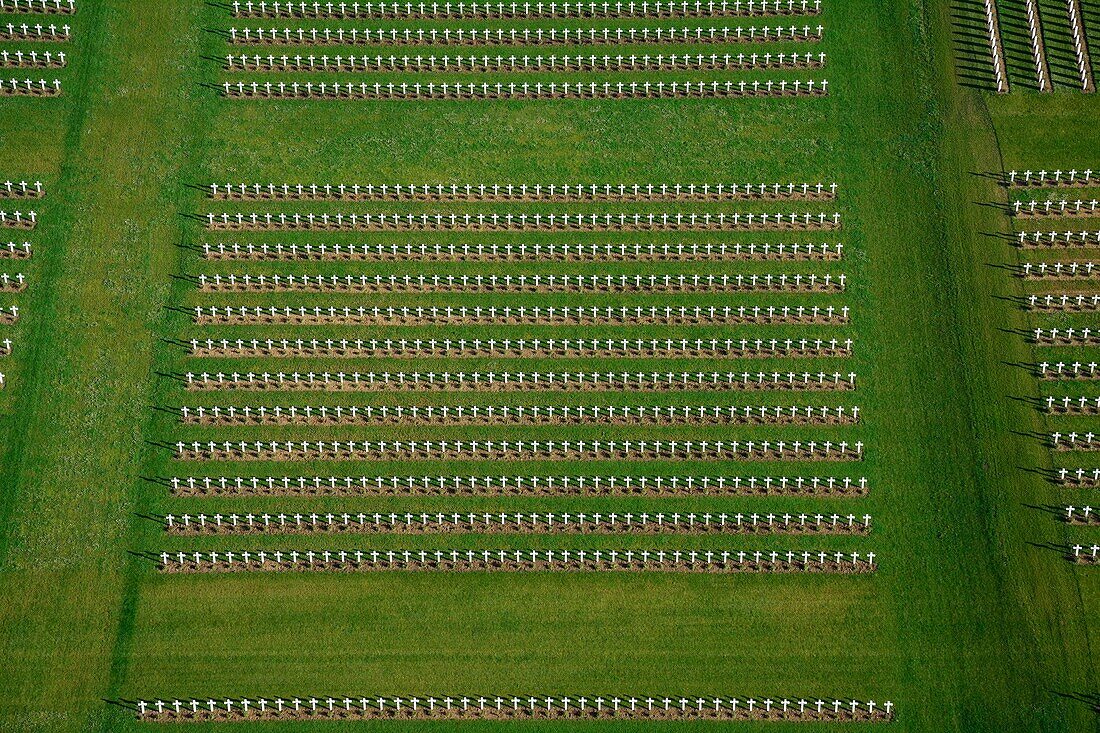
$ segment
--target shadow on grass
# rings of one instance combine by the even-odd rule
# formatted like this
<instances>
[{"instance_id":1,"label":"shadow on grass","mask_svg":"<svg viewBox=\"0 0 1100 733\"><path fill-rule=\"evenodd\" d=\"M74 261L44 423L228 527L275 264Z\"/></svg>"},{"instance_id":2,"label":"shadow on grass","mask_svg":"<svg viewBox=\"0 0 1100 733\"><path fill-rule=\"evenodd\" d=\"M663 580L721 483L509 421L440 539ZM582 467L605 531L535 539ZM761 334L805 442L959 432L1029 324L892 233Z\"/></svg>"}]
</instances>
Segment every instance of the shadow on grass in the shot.
<instances>
[{"instance_id":1,"label":"shadow on grass","mask_svg":"<svg viewBox=\"0 0 1100 733\"><path fill-rule=\"evenodd\" d=\"M1057 691L1054 693L1060 697L1082 703L1089 706L1095 713L1100 714L1100 693L1063 692Z\"/></svg>"}]
</instances>

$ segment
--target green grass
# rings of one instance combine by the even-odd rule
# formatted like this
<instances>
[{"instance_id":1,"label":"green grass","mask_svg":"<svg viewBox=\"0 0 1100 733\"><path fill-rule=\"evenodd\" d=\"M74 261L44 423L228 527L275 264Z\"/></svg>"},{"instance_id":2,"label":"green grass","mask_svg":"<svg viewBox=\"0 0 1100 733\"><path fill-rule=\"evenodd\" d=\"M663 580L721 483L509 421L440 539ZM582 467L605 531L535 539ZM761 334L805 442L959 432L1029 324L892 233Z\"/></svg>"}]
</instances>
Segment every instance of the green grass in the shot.
<instances>
[{"instance_id":1,"label":"green grass","mask_svg":"<svg viewBox=\"0 0 1100 733\"><path fill-rule=\"evenodd\" d=\"M222 8L114 2L81 7L64 98L47 103L6 99L0 107L4 170L42 176L49 186L25 306L0 422L0 654L8 663L0 693L0 730L127 730L140 728L104 699L162 695L301 694L313 691L401 693L604 690L836 695L895 700L906 731L1098 730L1095 712L1077 699L1100 688L1089 644L1097 632L1100 574L1074 568L1045 547L1088 532L1065 528L1038 507L1077 500L1022 469L1049 466L1051 458L1027 432L1043 429L1037 412L1016 398L1038 395L1038 385L1018 364L1033 359L1017 330L1034 322L1003 299L1024 289L1002 269L1020 254L987 234L1008 231L1010 222L991 206L1006 194L980 174L1010 168L1096 165L1098 101L1069 93L991 98L956 82L957 21L943 4L830 0L825 18L829 69L830 99L717 102L327 104L222 102L199 83L222 80L208 56L224 54L223 42L206 30L229 25ZM736 332L853 336L858 351L852 360L814 360L812 371L857 371L861 387L854 394L622 395L185 395L165 374L196 367L162 339L208 334L165 305L207 302L488 302L459 296L199 298L178 273L289 270L286 266L202 263L177 245L206 238L189 215L216 209L190 186L216 180L449 182L746 180L838 180L846 231L796 239L845 242L844 263L735 266L739 272L845 271L850 292L829 296L624 296L615 303L812 302L852 306L854 324L841 329L740 329ZM153 405L265 403L553 404L860 404L868 419L859 429L784 429L783 435L843 435L869 444L864 464L808 466L606 465L601 473L867 474L873 495L865 500L738 499L176 500L144 477L184 474L155 443L209 433L182 429ZM346 546L674 545L873 549L884 563L875 577L764 577L524 575L162 577L127 552L177 547ZM149 513L319 507L421 509L750 511L822 509L875 515L875 535L859 538L615 539L546 537L166 539ZM626 265L420 266L355 267L356 272L630 272ZM375 473L375 466L246 466L240 473ZM547 369L549 361L464 360L462 369ZM760 435L763 431L651 428L631 435ZM615 430L510 429L510 436L602 436ZM359 370L428 369L430 361L354 363ZM709 336L722 330L651 328L630 336ZM416 472L447 474L485 468L461 463L418 466ZM558 465L493 465L494 473L558 471ZM405 430L416 437L490 434L488 430ZM607 327L556 331L555 336L620 336ZM719 272L716 265L661 265L655 272ZM614 363L578 359L552 368L599 369ZM629 235L620 241L677 241L688 237ZM303 435L302 431L233 431L226 435ZM291 367L349 369L352 363L319 362ZM655 204L586 210L662 210ZM323 336L378 329L314 329ZM611 236L578 235L569 241L604 242ZM500 336L506 329L481 328L466 334Z\"/></svg>"}]
</instances>

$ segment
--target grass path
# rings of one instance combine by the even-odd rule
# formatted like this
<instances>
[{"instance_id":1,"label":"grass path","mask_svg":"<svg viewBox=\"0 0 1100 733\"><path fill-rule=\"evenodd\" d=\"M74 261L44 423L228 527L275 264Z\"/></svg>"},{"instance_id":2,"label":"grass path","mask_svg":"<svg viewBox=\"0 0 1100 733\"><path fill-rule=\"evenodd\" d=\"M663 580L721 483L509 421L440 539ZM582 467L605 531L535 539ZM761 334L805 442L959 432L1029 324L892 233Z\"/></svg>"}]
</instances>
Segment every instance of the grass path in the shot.
<instances>
[{"instance_id":1,"label":"grass path","mask_svg":"<svg viewBox=\"0 0 1100 733\"><path fill-rule=\"evenodd\" d=\"M152 349L179 227L173 198L183 145L180 135L191 87L182 78L179 62L190 60L187 35L178 36L170 29L190 27L187 4L85 3L79 17L81 78L67 88L76 96L53 205L58 222L41 231L46 255L37 307L41 310L31 360L12 419L19 437L4 466L7 519L0 553L3 639L0 652L8 662L5 684L0 685L0 730L88 730L109 717L102 700L109 687L113 648L130 572L125 552L133 511L138 460L143 448L143 416L147 414Z\"/></svg>"}]
</instances>

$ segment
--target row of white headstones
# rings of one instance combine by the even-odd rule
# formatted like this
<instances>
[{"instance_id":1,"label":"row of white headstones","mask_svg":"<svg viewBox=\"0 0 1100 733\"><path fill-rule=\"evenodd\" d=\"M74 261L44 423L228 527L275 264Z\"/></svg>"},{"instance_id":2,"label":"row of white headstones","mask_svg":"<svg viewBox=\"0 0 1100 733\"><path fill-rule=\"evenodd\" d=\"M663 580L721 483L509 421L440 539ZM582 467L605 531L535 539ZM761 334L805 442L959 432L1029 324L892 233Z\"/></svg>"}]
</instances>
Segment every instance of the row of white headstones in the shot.
<instances>
[{"instance_id":1,"label":"row of white headstones","mask_svg":"<svg viewBox=\"0 0 1100 733\"><path fill-rule=\"evenodd\" d=\"M42 182L37 180L32 182L25 180L14 181L8 179L0 183L0 200L22 199L26 200L39 199L45 197L45 188ZM0 227L13 227L26 230L34 229L38 222L38 213L32 210L25 213L21 210L12 212L0 211ZM0 245L0 261L28 260L31 256L32 248L31 242L9 242L5 245ZM0 293L22 293L26 287L28 279L23 273L0 272ZM0 309L0 327L16 324L19 316L19 306L13 304ZM0 341L0 357L8 357L13 353L14 345L13 339L5 335ZM6 388L7 376L0 370L0 389ZM0 13L4 9L0 0Z\"/></svg>"},{"instance_id":2,"label":"row of white headstones","mask_svg":"<svg viewBox=\"0 0 1100 733\"><path fill-rule=\"evenodd\" d=\"M1091 168L1074 169L1008 171L1001 181L1009 189L1084 187L1100 187L1100 180ZM1076 201L1012 202L1012 214L1021 218L1067 215L1095 215L1096 200L1080 199ZM1092 337L1095 329L1087 327L1045 328L1038 325L1029 334L1033 343L1044 348L1093 346ZM1016 232L1016 241L1022 247L1041 245L1053 247L1095 246L1100 243L1100 232L1023 232ZM1090 295L1055 293L1039 295L1028 294L1024 304L1038 313L1066 310L1095 310L1100 304ZM1045 380L1079 380L1100 378L1097 362L1044 361L1037 363L1036 375ZM1061 400L1049 395L1042 402L1045 414L1056 419L1061 415L1086 416L1092 414L1093 398L1088 396L1066 397ZM1025 276L1051 273L1056 277L1061 274L1091 276L1094 269L1091 263L1052 261L1022 264L1018 271ZM1054 430L1047 435L1047 445L1056 450L1095 450L1098 446L1095 432ZM1064 518L1067 523L1093 525L1093 507L1066 506ZM1077 562L1095 562L1098 548L1076 544L1068 547L1067 557Z\"/></svg>"}]
</instances>

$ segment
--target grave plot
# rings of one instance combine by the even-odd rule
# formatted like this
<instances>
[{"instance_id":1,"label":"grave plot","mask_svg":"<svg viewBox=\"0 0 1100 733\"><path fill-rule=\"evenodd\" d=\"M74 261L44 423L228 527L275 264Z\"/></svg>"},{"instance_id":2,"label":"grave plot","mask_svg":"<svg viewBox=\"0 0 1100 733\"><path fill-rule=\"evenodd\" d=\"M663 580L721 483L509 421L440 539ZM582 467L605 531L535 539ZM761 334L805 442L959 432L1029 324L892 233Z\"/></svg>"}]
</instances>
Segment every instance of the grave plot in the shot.
<instances>
[{"instance_id":1,"label":"grave plot","mask_svg":"<svg viewBox=\"0 0 1100 733\"><path fill-rule=\"evenodd\" d=\"M1073 52L1073 57L1081 91L1087 93L1092 93L1096 91L1094 72L1088 34L1080 0L1066 0L1069 29Z\"/></svg>"},{"instance_id":2,"label":"grave plot","mask_svg":"<svg viewBox=\"0 0 1100 733\"><path fill-rule=\"evenodd\" d=\"M242 406L180 407L179 424L210 427L261 426L472 425L579 425L594 424L639 425L649 424L668 425L851 425L859 423L859 407L799 406L723 406L667 405L658 407L605 405L577 406L451 406L446 404L437 406L324 406Z\"/></svg>"},{"instance_id":3,"label":"grave plot","mask_svg":"<svg viewBox=\"0 0 1100 733\"><path fill-rule=\"evenodd\" d=\"M872 516L842 515L775 513L727 514L662 512L620 513L521 512L445 513L349 513L280 511L276 513L166 515L161 519L164 531L172 536L340 533L369 534L703 534L870 534ZM1077 516L1070 507L1066 521L1100 522L1089 506Z\"/></svg>"},{"instance_id":4,"label":"grave plot","mask_svg":"<svg viewBox=\"0 0 1100 733\"><path fill-rule=\"evenodd\" d=\"M505 55L446 54L410 57L406 55L326 54L316 55L288 54L227 54L223 67L226 72L292 72L315 73L323 72L378 73L413 72L488 73L642 72L801 70L823 69L826 65L826 52L762 51L729 53L705 53L586 54L581 53Z\"/></svg>"},{"instance_id":5,"label":"grave plot","mask_svg":"<svg viewBox=\"0 0 1100 733\"><path fill-rule=\"evenodd\" d=\"M1083 44L1084 56L1090 62L1094 85L1098 71L1093 53L1096 47L1097 40L1100 36L1100 13L1093 3L1083 2L1078 2L1072 12L1074 17L1070 20L1072 28L1079 17Z\"/></svg>"},{"instance_id":6,"label":"grave plot","mask_svg":"<svg viewBox=\"0 0 1100 733\"><path fill-rule=\"evenodd\" d=\"M678 339L484 339L330 339L302 339L229 339L182 342L191 357L282 358L411 358L423 356L454 358L492 357L528 358L539 357L578 358L589 357L612 358L632 357L753 358L781 357L800 358L842 357L851 355L852 340L824 339ZM564 389L579 381L577 388L611 385L621 389L632 383L674 387L680 385L701 388L705 385L729 385L737 380L735 374L689 375L646 375L642 373L603 376L598 373L500 373L496 377L490 372L483 376L447 374L413 380L415 387L420 385L461 388L466 385L478 387L483 378L491 388L496 380L504 387L515 381L519 389L528 381L537 387L544 379L549 389L560 381ZM252 379L241 380L239 374L227 379L225 375L213 380L210 374L187 373L188 389L218 388L222 385L245 385ZM854 378L842 383L838 372L834 380L834 388L854 387ZM404 381L386 377L383 384L390 386ZM1087 339L1093 332L1085 328L1080 335ZM1038 328L1035 339L1048 337ZM1072 339L1075 333L1070 328L1066 335ZM280 372L279 382L290 375ZM1050 338L1059 338L1055 328Z\"/></svg>"},{"instance_id":7,"label":"grave plot","mask_svg":"<svg viewBox=\"0 0 1100 733\"><path fill-rule=\"evenodd\" d=\"M224 98L245 100L432 100L671 99L817 97L828 95L828 79L799 75L825 68L826 52L805 47L819 43L824 36L820 2L731 2L503 3L357 3L332 5L241 3L230 8L228 27L219 30L227 46L220 67L232 76L219 84ZM704 78L708 72L735 73L739 78ZM382 25L348 25L355 20L380 21ZM599 81L581 81L581 75L600 75ZM266 20L284 25L263 25Z\"/></svg>"},{"instance_id":8,"label":"grave plot","mask_svg":"<svg viewBox=\"0 0 1100 733\"><path fill-rule=\"evenodd\" d=\"M29 51L0 49L0 69L56 69L65 67L67 63L67 56L64 51L54 51L48 50L40 52L36 50Z\"/></svg>"},{"instance_id":9,"label":"grave plot","mask_svg":"<svg viewBox=\"0 0 1100 733\"><path fill-rule=\"evenodd\" d=\"M556 214L552 213L510 214L485 213L473 214L430 214L344 213L226 211L205 213L199 217L210 232L449 232L668 232L711 231L743 232L802 231L838 231L842 226L839 212L812 211L798 212L737 212L665 213L644 212L593 214ZM1079 202L1073 204L1042 206L1029 210L1021 204L1021 216L1085 216L1096 211L1097 202Z\"/></svg>"},{"instance_id":10,"label":"grave plot","mask_svg":"<svg viewBox=\"0 0 1100 733\"><path fill-rule=\"evenodd\" d=\"M33 230L37 225L37 212L33 210L24 211L18 210L0 210L0 228L10 229Z\"/></svg>"},{"instance_id":11,"label":"grave plot","mask_svg":"<svg viewBox=\"0 0 1100 733\"><path fill-rule=\"evenodd\" d=\"M1100 377L1096 315L1100 308L1096 286L1097 266L1092 257L1100 246L1100 231L1096 231L1100 212L1094 203L1100 183L1091 167L1066 169L1012 170L1005 173L1003 181L1009 197L1008 212L1012 218L1019 263L1011 268L1024 286L1019 301L1032 315L1032 327L1022 334L1033 346L1035 357L1033 371L1039 382L1040 396L1032 401L1043 416L1044 430L1038 437L1051 450L1054 467L1048 476L1053 484L1072 490L1099 486L1093 475L1095 470L1087 465L1100 446L1098 424L1100 404L1090 388ZM1091 525L1092 508L1086 514L1081 507L1070 506L1062 517L1069 527ZM1065 557L1076 562L1092 563L1091 555L1066 551Z\"/></svg>"},{"instance_id":12,"label":"grave plot","mask_svg":"<svg viewBox=\"0 0 1100 733\"><path fill-rule=\"evenodd\" d=\"M368 440L206 441L176 442L173 455L179 462L335 462L454 461L458 460L575 462L580 461L730 461L734 462L785 461L841 462L862 461L864 447L862 441L770 440L723 441L667 440L517 440L372 441Z\"/></svg>"},{"instance_id":13,"label":"grave plot","mask_svg":"<svg viewBox=\"0 0 1100 733\"><path fill-rule=\"evenodd\" d=\"M492 720L647 720L654 721L699 720L744 721L888 722L893 719L895 705L889 701L884 702L813 698L796 700L786 697L750 696L743 698L725 696L690 698L675 696L647 696L639 695L547 696L392 697L388 696L308 696L289 698L171 699L144 699L124 703L143 722L200 722L290 720Z\"/></svg>"},{"instance_id":14,"label":"grave plot","mask_svg":"<svg viewBox=\"0 0 1100 733\"><path fill-rule=\"evenodd\" d=\"M1063 292L1051 294L1026 296L1024 300L1028 309L1040 313L1090 313L1100 310L1100 294L1084 293L1070 293Z\"/></svg>"},{"instance_id":15,"label":"grave plot","mask_svg":"<svg viewBox=\"0 0 1100 733\"><path fill-rule=\"evenodd\" d=\"M25 293L31 280L30 274L14 268L31 268L32 244L28 241L10 241L0 246L0 389L5 389L8 379L5 374L4 363L15 353L18 334L17 326L20 316L19 296ZM20 207L7 211L0 211L0 228L7 228L13 234L32 236L38 224L39 218L36 208L42 204L46 194L45 185L39 180L31 181L25 180L13 181L9 179L0 184L0 207Z\"/></svg>"},{"instance_id":16,"label":"grave plot","mask_svg":"<svg viewBox=\"0 0 1100 733\"><path fill-rule=\"evenodd\" d=\"M1025 90L1051 91L1053 86L1046 63L1044 38L1041 34L1042 19L1039 10L1039 3L1032 0L992 0L982 10L984 34L988 39L989 56L994 66L993 76L998 83L997 91L1004 93ZM997 64L996 55L999 49L1004 71L1003 86L997 78Z\"/></svg>"},{"instance_id":17,"label":"grave plot","mask_svg":"<svg viewBox=\"0 0 1100 733\"><path fill-rule=\"evenodd\" d=\"M1065 507L1063 518L1066 523L1076 525L1083 525L1088 526L1100 524L1100 513L1094 508L1088 505L1081 507L1070 506Z\"/></svg>"},{"instance_id":18,"label":"grave plot","mask_svg":"<svg viewBox=\"0 0 1100 733\"><path fill-rule=\"evenodd\" d=\"M1100 264L1090 261L1073 262L1051 261L1040 261L1038 262L1024 262L1017 269L1019 276L1026 280L1039 282L1044 281L1068 281L1079 280L1088 281L1100 276Z\"/></svg>"},{"instance_id":19,"label":"grave plot","mask_svg":"<svg viewBox=\"0 0 1100 733\"><path fill-rule=\"evenodd\" d=\"M440 498L531 497L550 502L532 513L506 513L502 523L455 509L413 513L409 522L358 506L342 525L333 512L203 510L171 512L164 525L173 538L262 534L586 535L595 541L614 534L868 536L871 517L848 511L557 509L553 503L567 498L792 497L856 499L868 493L868 479L843 473L863 456L859 405L833 397L856 392L857 375L837 364L853 355L849 306L834 301L847 292L842 243L794 243L782 235L793 228L840 232L840 213L795 214L796 207L837 201L838 187L832 183L320 184L229 183L198 186L206 203L270 206L269 213L201 214L195 217L208 235L234 230L247 240L196 245L180 306L192 324L175 342L182 360L172 377L182 398L173 408L180 437L169 445L173 473L161 480L173 497L211 501L252 497ZM656 570L672 563L701 572L857 572L873 565L874 555L753 557L723 548L659 552L576 547L576 555L496 556L426 557L408 570ZM159 563L170 572L298 568L310 550L289 550L252 568L240 555L174 555ZM326 570L398 568L371 548L357 559L314 558ZM821 472L737 474L727 468L812 462ZM721 402L721 395L750 393L768 398L755 404ZM425 212L424 208L489 207L484 214ZM830 397L818 405L780 397L789 392ZM638 243L639 237L679 234L687 241ZM358 206L399 207L405 213L362 214ZM641 204L653 207L653 214L625 215L615 209ZM575 244L529 239L570 233ZM262 475L272 466L318 472ZM378 475L357 475L356 465L378 465ZM461 460L464 472L432 472ZM724 233L720 242L698 243L709 232ZM459 236L457 246L430 239ZM328 467L349 475L325 477Z\"/></svg>"},{"instance_id":20,"label":"grave plot","mask_svg":"<svg viewBox=\"0 0 1100 733\"><path fill-rule=\"evenodd\" d=\"M346 19L439 18L496 18L685 17L723 17L815 15L821 11L821 0L654 0L603 2L539 2L533 3L499 2L465 3L443 2L420 3L378 2L292 2L272 0L234 0L230 7L234 18L311 19L342 20Z\"/></svg>"},{"instance_id":21,"label":"grave plot","mask_svg":"<svg viewBox=\"0 0 1100 733\"><path fill-rule=\"evenodd\" d=\"M679 275L573 275L565 274L501 276L484 275L317 275L213 274L200 273L191 279L202 293L366 293L592 293L744 293L767 292L790 293L839 293L845 291L845 275L771 273L744 275L683 274Z\"/></svg>"},{"instance_id":22,"label":"grave plot","mask_svg":"<svg viewBox=\"0 0 1100 733\"><path fill-rule=\"evenodd\" d=\"M1001 30L999 13L996 0L983 0L983 5L991 57L995 76L996 89L997 93L1008 93L1010 89Z\"/></svg>"},{"instance_id":23,"label":"grave plot","mask_svg":"<svg viewBox=\"0 0 1100 733\"><path fill-rule=\"evenodd\" d=\"M62 70L68 65L69 57L63 46L72 39L72 28L66 20L41 17L46 16L70 16L76 13L77 7L75 0L2 0L0 6L0 97L59 97L62 93L62 80L57 78L33 78L30 74ZM0 190L0 198L10 197L10 188L5 192ZM25 71L27 76L18 76Z\"/></svg>"},{"instance_id":24,"label":"grave plot","mask_svg":"<svg viewBox=\"0 0 1100 733\"><path fill-rule=\"evenodd\" d=\"M415 27L371 28L316 27L295 29L259 26L228 29L226 40L230 46L298 46L311 47L344 46L529 46L658 44L721 44L802 42L821 41L824 26L768 25L737 28L669 25L637 28L532 27L423 29ZM28 30L19 26L6 33L13 38L24 36L38 40L67 40L67 29Z\"/></svg>"},{"instance_id":25,"label":"grave plot","mask_svg":"<svg viewBox=\"0 0 1100 733\"><path fill-rule=\"evenodd\" d=\"M76 0L0 0L0 13L25 14L49 14L70 15L75 14L77 9Z\"/></svg>"},{"instance_id":26,"label":"grave plot","mask_svg":"<svg viewBox=\"0 0 1100 733\"><path fill-rule=\"evenodd\" d=\"M0 79L0 97L56 97L61 95L61 81L56 79L51 82L44 79L33 80L29 79L21 80L13 78L10 79Z\"/></svg>"},{"instance_id":27,"label":"grave plot","mask_svg":"<svg viewBox=\"0 0 1100 733\"><path fill-rule=\"evenodd\" d=\"M292 262L297 261L332 262L599 262L663 262L840 261L843 256L843 244L787 243L678 244L614 245L610 244L514 245L509 244L451 245L427 244L385 245L272 243L206 242L191 248L210 261Z\"/></svg>"},{"instance_id":28,"label":"grave plot","mask_svg":"<svg viewBox=\"0 0 1100 733\"><path fill-rule=\"evenodd\" d=\"M1094 92L1093 72L1089 50L1089 39L1086 30L1082 4L1077 0L1035 0L1041 19L1041 30L1052 88L1088 93Z\"/></svg>"},{"instance_id":29,"label":"grave plot","mask_svg":"<svg viewBox=\"0 0 1100 733\"><path fill-rule=\"evenodd\" d=\"M1100 398L1088 396L1080 396L1075 398L1067 396L1060 398L1048 395L1043 401L1047 413L1053 415L1093 415L1100 414Z\"/></svg>"},{"instance_id":30,"label":"grave plot","mask_svg":"<svg viewBox=\"0 0 1100 733\"><path fill-rule=\"evenodd\" d=\"M45 191L43 184L39 181L29 182L25 180L14 182L7 180L0 184L0 200L15 199L40 199L44 197Z\"/></svg>"},{"instance_id":31,"label":"grave plot","mask_svg":"<svg viewBox=\"0 0 1100 733\"><path fill-rule=\"evenodd\" d=\"M762 391L794 392L845 391L855 390L855 374L827 373L755 373L697 374L666 372L633 373L563 372L397 372L248 372L188 373L177 376L191 392L387 392L620 392L715 392Z\"/></svg>"},{"instance_id":32,"label":"grave plot","mask_svg":"<svg viewBox=\"0 0 1100 733\"><path fill-rule=\"evenodd\" d=\"M1062 361L1052 363L1043 361L1038 363L1037 373L1040 379L1047 380L1087 380L1100 379L1100 365L1094 362L1083 363L1079 361L1068 362Z\"/></svg>"},{"instance_id":33,"label":"grave plot","mask_svg":"<svg viewBox=\"0 0 1100 733\"><path fill-rule=\"evenodd\" d=\"M553 202L560 203L607 202L770 201L832 201L837 199L837 183L812 183L644 184L454 184L418 185L386 184L280 184L268 183L210 184L207 193L208 199L227 201L317 201L348 202L512 202Z\"/></svg>"},{"instance_id":34,"label":"grave plot","mask_svg":"<svg viewBox=\"0 0 1100 733\"><path fill-rule=\"evenodd\" d=\"M1086 326L1077 328L1071 326L1064 328L1046 328L1038 327L1032 330L1029 334L1031 342L1039 346L1058 346L1067 347L1090 346L1099 344L1096 329ZM1039 373L1045 375L1049 370L1053 377L1065 372L1066 362L1061 362L1054 364L1047 362L1041 362Z\"/></svg>"},{"instance_id":35,"label":"grave plot","mask_svg":"<svg viewBox=\"0 0 1100 733\"><path fill-rule=\"evenodd\" d=\"M725 99L803 96L822 97L828 94L828 80L808 80L697 82L665 82L541 83L441 83L378 83L248 82L223 82L223 96L228 99L293 100L358 100L362 101L423 100L540 100L563 99L591 100L646 99Z\"/></svg>"},{"instance_id":36,"label":"grave plot","mask_svg":"<svg viewBox=\"0 0 1100 733\"><path fill-rule=\"evenodd\" d=\"M866 477L804 476L750 476L574 475L557 475L420 476L201 476L173 476L160 481L175 497L230 497L275 496L297 497L472 496L529 496L542 497L583 496L641 497L742 496L773 497L777 496L842 498L866 496L870 488ZM1063 481L1094 481L1100 486L1100 468L1094 477L1063 475Z\"/></svg>"},{"instance_id":37,"label":"grave plot","mask_svg":"<svg viewBox=\"0 0 1100 733\"><path fill-rule=\"evenodd\" d=\"M374 306L226 306L195 306L191 312L195 325L277 325L345 326L526 325L555 326L572 325L595 326L655 325L682 326L717 325L843 325L849 322L849 306L786 305L690 306L545 306Z\"/></svg>"},{"instance_id":38,"label":"grave plot","mask_svg":"<svg viewBox=\"0 0 1100 733\"><path fill-rule=\"evenodd\" d=\"M1007 93L1010 87L1050 92L1061 89L1090 93L1096 91L1090 50L1089 16L1080 0L1022 0L1015 2L983 0L985 21L997 92Z\"/></svg>"},{"instance_id":39,"label":"grave plot","mask_svg":"<svg viewBox=\"0 0 1100 733\"><path fill-rule=\"evenodd\" d=\"M1027 202L1019 201L1013 202L1013 215L1020 219L1049 219L1072 218L1100 218L1100 200L1095 199L1066 199L1039 201L1032 200Z\"/></svg>"},{"instance_id":40,"label":"grave plot","mask_svg":"<svg viewBox=\"0 0 1100 733\"><path fill-rule=\"evenodd\" d=\"M1068 550L1067 556L1071 561L1081 565L1094 566L1100 566L1100 545L1094 544L1086 546L1084 545L1076 544L1067 548Z\"/></svg>"},{"instance_id":41,"label":"grave plot","mask_svg":"<svg viewBox=\"0 0 1100 733\"><path fill-rule=\"evenodd\" d=\"M1066 229L1061 231L1052 229L1042 230L1038 230L1017 232L1015 241L1018 247L1023 250L1032 249L1088 249L1100 246L1100 229L1093 231L1085 229L1072 230Z\"/></svg>"},{"instance_id":42,"label":"grave plot","mask_svg":"<svg viewBox=\"0 0 1100 733\"><path fill-rule=\"evenodd\" d=\"M0 41L24 41L48 43L66 42L70 40L70 32L71 28L68 24L60 25L53 23L46 24L39 22L30 23L26 22L16 23L11 22L0 25Z\"/></svg>"},{"instance_id":43,"label":"grave plot","mask_svg":"<svg viewBox=\"0 0 1100 733\"><path fill-rule=\"evenodd\" d=\"M164 539L141 549L150 569L172 586L244 578L268 584L310 575L324 581L487 576L498 582L605 577L632 584L668 577L806 584L873 582L880 563L870 514L860 505L872 486L862 474L864 416L854 358L852 284L836 185L829 183L656 183L635 184L341 184L221 183L196 186L195 243L187 245L174 293L181 327L170 339L173 359L158 417L171 413L160 484L168 510L155 513ZM557 699L536 713L501 706L402 700L375 712L318 703L309 713L288 701L225 705L136 703L140 719L151 721L337 718L656 719L888 721L894 705L760 697L677 708L677 701Z\"/></svg>"},{"instance_id":44,"label":"grave plot","mask_svg":"<svg viewBox=\"0 0 1100 733\"><path fill-rule=\"evenodd\" d=\"M297 550L240 550L147 553L146 557L163 573L180 574L267 572L613 572L766 573L802 573L863 574L877 571L876 553L778 550L740 550L650 549L466 550Z\"/></svg>"},{"instance_id":45,"label":"grave plot","mask_svg":"<svg viewBox=\"0 0 1100 733\"><path fill-rule=\"evenodd\" d=\"M1028 28L1028 35L1036 78L1039 90L1043 92L1053 91L1053 82L1051 78L1049 63L1047 57L1046 47L1038 0L1025 0L1025 10Z\"/></svg>"}]
</instances>

